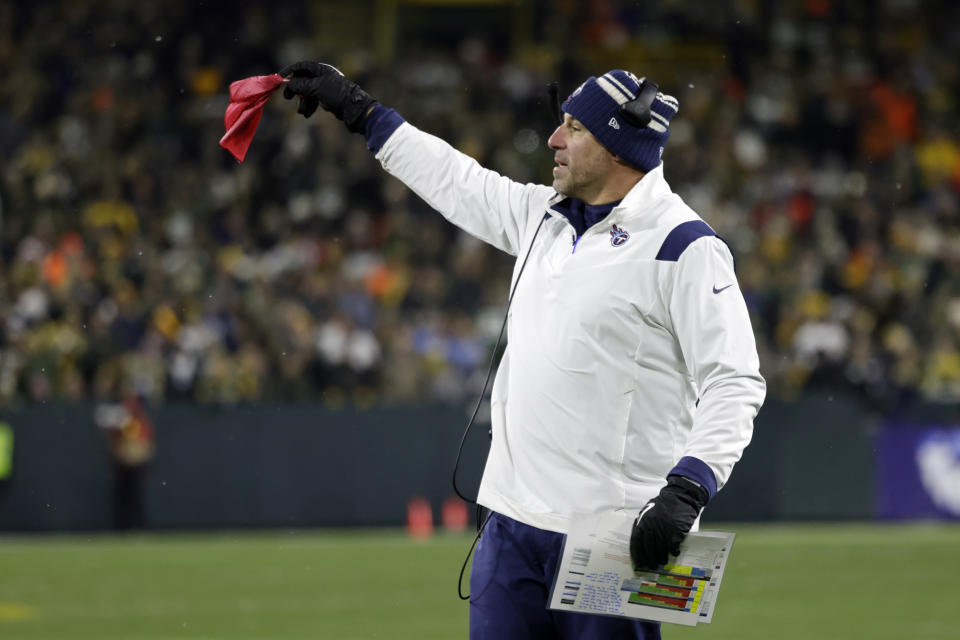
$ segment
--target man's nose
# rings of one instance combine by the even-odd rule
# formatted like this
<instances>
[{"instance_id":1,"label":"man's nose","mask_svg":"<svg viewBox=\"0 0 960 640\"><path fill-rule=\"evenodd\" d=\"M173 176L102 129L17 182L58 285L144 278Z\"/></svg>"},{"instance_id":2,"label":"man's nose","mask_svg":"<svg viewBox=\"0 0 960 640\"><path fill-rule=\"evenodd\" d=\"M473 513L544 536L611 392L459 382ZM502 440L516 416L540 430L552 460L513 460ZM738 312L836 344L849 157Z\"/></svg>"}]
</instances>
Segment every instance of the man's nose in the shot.
<instances>
[{"instance_id":1,"label":"man's nose","mask_svg":"<svg viewBox=\"0 0 960 640\"><path fill-rule=\"evenodd\" d=\"M561 149L564 145L563 138L562 125L557 127L548 140L548 147L552 149Z\"/></svg>"}]
</instances>

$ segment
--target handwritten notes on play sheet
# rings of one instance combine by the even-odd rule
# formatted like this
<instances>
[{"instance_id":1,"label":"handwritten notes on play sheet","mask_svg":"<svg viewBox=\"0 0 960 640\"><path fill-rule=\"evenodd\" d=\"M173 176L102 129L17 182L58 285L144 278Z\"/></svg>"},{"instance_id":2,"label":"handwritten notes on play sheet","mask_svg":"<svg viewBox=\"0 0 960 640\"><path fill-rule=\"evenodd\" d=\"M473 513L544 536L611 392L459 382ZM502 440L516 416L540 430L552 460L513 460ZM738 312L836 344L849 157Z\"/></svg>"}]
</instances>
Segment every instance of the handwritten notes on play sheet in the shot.
<instances>
[{"instance_id":1,"label":"handwritten notes on play sheet","mask_svg":"<svg viewBox=\"0 0 960 640\"><path fill-rule=\"evenodd\" d=\"M691 626L711 621L727 559L735 537L735 533L704 531L689 534L681 546L681 553L653 571L633 571L628 547L634 514L620 511L575 523L568 534L550 602L550 608L554 609L657 621Z\"/></svg>"}]
</instances>

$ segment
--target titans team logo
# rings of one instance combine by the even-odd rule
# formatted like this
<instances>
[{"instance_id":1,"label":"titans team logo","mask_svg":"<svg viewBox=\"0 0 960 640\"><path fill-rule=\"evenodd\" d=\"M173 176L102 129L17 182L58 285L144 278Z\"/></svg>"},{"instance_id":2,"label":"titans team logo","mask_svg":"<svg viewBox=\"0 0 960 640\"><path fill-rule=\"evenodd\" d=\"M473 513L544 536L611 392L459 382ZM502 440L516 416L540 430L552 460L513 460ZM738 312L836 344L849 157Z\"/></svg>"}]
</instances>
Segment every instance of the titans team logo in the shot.
<instances>
[{"instance_id":1,"label":"titans team logo","mask_svg":"<svg viewBox=\"0 0 960 640\"><path fill-rule=\"evenodd\" d=\"M630 237L627 231L615 225L613 225L610 231L611 237L610 241L612 246L618 247L624 244Z\"/></svg>"}]
</instances>

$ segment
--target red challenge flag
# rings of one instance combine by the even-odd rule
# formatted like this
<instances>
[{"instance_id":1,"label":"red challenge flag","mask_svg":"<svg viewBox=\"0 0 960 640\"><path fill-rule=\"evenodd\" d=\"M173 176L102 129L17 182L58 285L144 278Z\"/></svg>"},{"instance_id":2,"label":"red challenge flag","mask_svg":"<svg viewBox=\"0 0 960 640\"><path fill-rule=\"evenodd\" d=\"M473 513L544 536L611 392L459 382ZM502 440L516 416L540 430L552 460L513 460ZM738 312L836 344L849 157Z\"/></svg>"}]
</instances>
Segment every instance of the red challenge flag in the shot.
<instances>
[{"instance_id":1,"label":"red challenge flag","mask_svg":"<svg viewBox=\"0 0 960 640\"><path fill-rule=\"evenodd\" d=\"M219 145L230 152L239 162L243 161L261 118L264 105L269 98L284 82L284 78L278 74L255 76L236 81L230 84L230 102L227 107L224 120L226 134L219 140Z\"/></svg>"}]
</instances>

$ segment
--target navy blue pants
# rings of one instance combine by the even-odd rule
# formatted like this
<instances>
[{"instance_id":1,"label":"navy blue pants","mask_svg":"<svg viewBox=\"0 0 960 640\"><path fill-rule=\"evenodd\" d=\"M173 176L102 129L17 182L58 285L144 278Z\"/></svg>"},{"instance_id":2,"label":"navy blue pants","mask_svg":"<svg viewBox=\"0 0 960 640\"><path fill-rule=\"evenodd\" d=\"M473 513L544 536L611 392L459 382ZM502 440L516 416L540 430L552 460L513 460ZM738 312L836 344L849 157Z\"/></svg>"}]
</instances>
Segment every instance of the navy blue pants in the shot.
<instances>
[{"instance_id":1,"label":"navy blue pants","mask_svg":"<svg viewBox=\"0 0 960 640\"><path fill-rule=\"evenodd\" d=\"M498 513L492 513L485 527L476 548L470 576L470 640L624 639L661 640L659 624L597 615L555 611L547 608L549 595L560 559L565 536L526 525Z\"/></svg>"}]
</instances>

